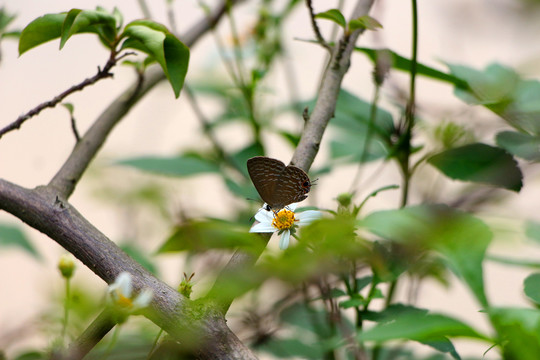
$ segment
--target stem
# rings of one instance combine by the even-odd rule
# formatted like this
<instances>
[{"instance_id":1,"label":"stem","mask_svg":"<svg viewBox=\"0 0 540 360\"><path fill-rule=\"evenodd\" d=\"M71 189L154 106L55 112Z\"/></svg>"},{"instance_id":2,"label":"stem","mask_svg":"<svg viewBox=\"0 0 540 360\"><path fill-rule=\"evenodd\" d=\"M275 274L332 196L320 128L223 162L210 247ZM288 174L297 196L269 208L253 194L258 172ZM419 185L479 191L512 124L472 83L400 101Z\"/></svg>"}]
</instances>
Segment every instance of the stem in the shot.
<instances>
[{"instance_id":1,"label":"stem","mask_svg":"<svg viewBox=\"0 0 540 360\"><path fill-rule=\"evenodd\" d=\"M150 360L155 351L157 347L158 342L160 338L163 333L163 329L160 329L160 330L157 335L153 343L152 347L149 352L147 358L147 360Z\"/></svg>"},{"instance_id":2,"label":"stem","mask_svg":"<svg viewBox=\"0 0 540 360\"><path fill-rule=\"evenodd\" d=\"M70 282L70 278L66 278L65 285L65 290L64 311L64 318L63 322L61 340L63 344L64 344L67 331L67 328L69 316L70 294L70 287L71 289Z\"/></svg>"},{"instance_id":3,"label":"stem","mask_svg":"<svg viewBox=\"0 0 540 360\"><path fill-rule=\"evenodd\" d=\"M412 133L415 123L415 85L417 66L418 38L418 17L417 4L416 0L412 0L412 46L410 88L409 90L410 94L406 109L405 118L406 123L405 144L405 153L403 158L401 161L401 166L403 177L403 190L401 202L401 207L407 206L410 181L412 173L410 167L410 158Z\"/></svg>"},{"instance_id":4,"label":"stem","mask_svg":"<svg viewBox=\"0 0 540 360\"><path fill-rule=\"evenodd\" d=\"M112 338L107 348L107 349L103 355L102 360L106 360L108 358L117 342L121 326L119 323L115 328L112 335Z\"/></svg>"}]
</instances>

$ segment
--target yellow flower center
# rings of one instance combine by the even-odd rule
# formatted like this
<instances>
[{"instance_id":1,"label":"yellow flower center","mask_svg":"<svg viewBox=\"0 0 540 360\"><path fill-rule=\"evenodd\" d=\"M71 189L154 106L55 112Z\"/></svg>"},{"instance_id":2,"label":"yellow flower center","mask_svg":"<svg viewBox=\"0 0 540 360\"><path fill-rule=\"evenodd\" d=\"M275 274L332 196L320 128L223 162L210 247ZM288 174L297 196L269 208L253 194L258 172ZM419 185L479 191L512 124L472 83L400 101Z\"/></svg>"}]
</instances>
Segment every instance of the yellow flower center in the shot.
<instances>
[{"instance_id":1,"label":"yellow flower center","mask_svg":"<svg viewBox=\"0 0 540 360\"><path fill-rule=\"evenodd\" d=\"M291 211L286 209L281 209L278 213L274 215L274 217L272 221L272 226L278 229L278 230L282 230L289 229L293 227L295 220L296 222L294 212Z\"/></svg>"},{"instance_id":2,"label":"yellow flower center","mask_svg":"<svg viewBox=\"0 0 540 360\"><path fill-rule=\"evenodd\" d=\"M126 297L119 291L117 291L117 295L118 297L116 301L118 305L124 308L129 308L133 307L133 303L131 299L127 297Z\"/></svg>"}]
</instances>

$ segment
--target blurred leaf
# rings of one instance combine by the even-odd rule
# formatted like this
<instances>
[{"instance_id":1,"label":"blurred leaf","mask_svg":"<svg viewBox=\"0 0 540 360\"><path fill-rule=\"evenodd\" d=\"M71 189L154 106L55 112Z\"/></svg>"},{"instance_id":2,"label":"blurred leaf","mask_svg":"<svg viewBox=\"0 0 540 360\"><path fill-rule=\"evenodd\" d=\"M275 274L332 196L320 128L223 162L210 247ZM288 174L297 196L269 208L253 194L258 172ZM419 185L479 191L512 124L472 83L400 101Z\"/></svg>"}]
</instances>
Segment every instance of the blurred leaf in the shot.
<instances>
[{"instance_id":1,"label":"blurred leaf","mask_svg":"<svg viewBox=\"0 0 540 360\"><path fill-rule=\"evenodd\" d=\"M375 49L356 47L355 50L364 53L375 63L378 57L378 53L382 51L391 55L392 61L392 68L407 72L411 72L411 60L400 55L388 49ZM417 74L453 84L458 87L463 88L467 88L467 82L451 74L448 74L417 62L416 69Z\"/></svg>"},{"instance_id":2,"label":"blurred leaf","mask_svg":"<svg viewBox=\"0 0 540 360\"><path fill-rule=\"evenodd\" d=\"M394 126L391 114L378 107L376 118L370 129L371 105L368 103L345 90L341 90L338 99L335 112L335 118L331 120L330 125L337 131L330 144L330 149L332 158L337 159L342 159L349 162L357 162L362 160L367 162L386 157L390 152L389 144L391 144L390 138L394 131ZM364 156L365 141L369 141L369 145Z\"/></svg>"},{"instance_id":3,"label":"blurred leaf","mask_svg":"<svg viewBox=\"0 0 540 360\"><path fill-rule=\"evenodd\" d=\"M317 342L308 344L298 339L285 339L273 338L260 346L259 345L258 349L269 353L279 358L289 358L293 357L295 358L319 360L324 358L324 351Z\"/></svg>"},{"instance_id":4,"label":"blurred leaf","mask_svg":"<svg viewBox=\"0 0 540 360\"><path fill-rule=\"evenodd\" d=\"M14 19L15 21L16 15L8 13L8 10L7 12L3 6L1 9L0 7L0 34L2 34L6 33L6 30L10 23L12 23Z\"/></svg>"},{"instance_id":5,"label":"blurred leaf","mask_svg":"<svg viewBox=\"0 0 540 360\"><path fill-rule=\"evenodd\" d=\"M464 101L471 104L484 106L507 121L510 125L520 131L535 135L540 135L540 123L538 119L540 115L540 100L538 96L540 92L540 82L536 80L523 80L513 69L497 64L492 64L482 71L459 65L447 64L452 74L460 78L468 83L468 88L455 89L455 94Z\"/></svg>"},{"instance_id":6,"label":"blurred leaf","mask_svg":"<svg viewBox=\"0 0 540 360\"><path fill-rule=\"evenodd\" d=\"M35 351L29 351L21 354L17 356L14 360L44 360L49 358L49 356L46 356L46 354Z\"/></svg>"},{"instance_id":7,"label":"blurred leaf","mask_svg":"<svg viewBox=\"0 0 540 360\"><path fill-rule=\"evenodd\" d=\"M530 268L540 268L540 261L536 260L520 259L505 257L501 256L489 255L486 258L492 261L497 262L501 264L516 266Z\"/></svg>"},{"instance_id":8,"label":"blurred leaf","mask_svg":"<svg viewBox=\"0 0 540 360\"><path fill-rule=\"evenodd\" d=\"M47 14L36 19L26 26L21 33L19 44L19 55L21 55L27 51L37 46L60 37L64 20L67 14Z\"/></svg>"},{"instance_id":9,"label":"blurred leaf","mask_svg":"<svg viewBox=\"0 0 540 360\"><path fill-rule=\"evenodd\" d=\"M214 249L233 249L240 247L246 250L259 251L264 246L257 234L249 233L248 227L241 227L226 221L210 220L201 220L199 221L189 221L184 224L177 226L173 233L159 249L158 253L186 251L202 252Z\"/></svg>"},{"instance_id":10,"label":"blurred leaf","mask_svg":"<svg viewBox=\"0 0 540 360\"><path fill-rule=\"evenodd\" d=\"M497 134L496 139L497 145L514 155L527 160L536 162L540 161L540 136L535 136L519 132L505 131Z\"/></svg>"},{"instance_id":11,"label":"blurred leaf","mask_svg":"<svg viewBox=\"0 0 540 360\"><path fill-rule=\"evenodd\" d=\"M313 334L316 334L318 338L327 338L331 337L333 333L330 325L328 322L328 314L322 309L310 306L306 306L306 304L296 302L291 305L280 312L280 320L285 323L296 327L301 332L308 331Z\"/></svg>"},{"instance_id":12,"label":"blurred leaf","mask_svg":"<svg viewBox=\"0 0 540 360\"><path fill-rule=\"evenodd\" d=\"M346 29L347 24L345 18L341 12L337 9L330 9L330 10L320 13L315 14L315 18L318 19L326 19L332 21L340 26L344 29Z\"/></svg>"},{"instance_id":13,"label":"blurred leaf","mask_svg":"<svg viewBox=\"0 0 540 360\"><path fill-rule=\"evenodd\" d=\"M90 10L72 9L67 14L63 23L61 33L60 49L63 48L67 40L73 35L78 33L89 32L98 34L104 44L111 48L114 46L116 38L116 20L114 16L102 10Z\"/></svg>"},{"instance_id":14,"label":"blurred leaf","mask_svg":"<svg viewBox=\"0 0 540 360\"><path fill-rule=\"evenodd\" d=\"M19 227L7 224L0 224L0 247L6 248L7 247L14 247L19 248L31 255L37 260L41 260L41 256L36 249L29 240Z\"/></svg>"},{"instance_id":15,"label":"blurred leaf","mask_svg":"<svg viewBox=\"0 0 540 360\"><path fill-rule=\"evenodd\" d=\"M480 143L475 143L444 151L429 158L428 162L437 168L447 176L452 179L482 183L488 184L519 192L522 186L522 173L517 163L512 156L502 149L484 144Z\"/></svg>"},{"instance_id":16,"label":"blurred leaf","mask_svg":"<svg viewBox=\"0 0 540 360\"><path fill-rule=\"evenodd\" d=\"M376 30L379 28L383 28L383 26L375 19L368 15L364 15L364 16L354 19L349 22L349 29L352 31L359 29Z\"/></svg>"},{"instance_id":17,"label":"blurred leaf","mask_svg":"<svg viewBox=\"0 0 540 360\"><path fill-rule=\"evenodd\" d=\"M405 244L416 244L428 249L433 249L444 255L452 270L466 282L482 306L487 306L487 300L485 296L483 282L483 262L486 250L492 238L492 234L488 226L478 219L468 214L443 205L421 205L394 210L380 211L371 214L361 221L361 225L370 231L386 239Z\"/></svg>"},{"instance_id":18,"label":"blurred leaf","mask_svg":"<svg viewBox=\"0 0 540 360\"><path fill-rule=\"evenodd\" d=\"M262 144L257 143L253 143L243 148L231 155L231 157L235 164L237 169L241 170L247 180L249 177L246 164L248 159L253 157L258 156L263 154L264 150L261 145Z\"/></svg>"},{"instance_id":19,"label":"blurred leaf","mask_svg":"<svg viewBox=\"0 0 540 360\"><path fill-rule=\"evenodd\" d=\"M499 336L499 342L501 343L503 352L502 358L507 359L532 360L536 360L540 358L540 311L536 309L520 308L490 308L489 311L490 318L496 329Z\"/></svg>"},{"instance_id":20,"label":"blurred leaf","mask_svg":"<svg viewBox=\"0 0 540 360\"><path fill-rule=\"evenodd\" d=\"M540 223L533 221L528 220L530 221L526 221L525 226L525 233L528 238L540 243Z\"/></svg>"},{"instance_id":21,"label":"blurred leaf","mask_svg":"<svg viewBox=\"0 0 540 360\"><path fill-rule=\"evenodd\" d=\"M346 300L339 302L339 307L345 309L352 308L356 308L362 306L366 303L366 300L360 297L355 297L348 300Z\"/></svg>"},{"instance_id":22,"label":"blurred leaf","mask_svg":"<svg viewBox=\"0 0 540 360\"><path fill-rule=\"evenodd\" d=\"M178 177L196 175L204 173L219 173L219 167L212 162L205 159L188 156L168 157L149 157L139 157L117 161L115 164L133 167L139 170L165 175Z\"/></svg>"},{"instance_id":23,"label":"blurred leaf","mask_svg":"<svg viewBox=\"0 0 540 360\"><path fill-rule=\"evenodd\" d=\"M424 314L417 312L408 312L396 318L395 321L379 324L372 328L359 333L358 337L360 341L373 341L380 342L399 339L406 339L419 341L423 342L437 340L447 336L452 337L468 337L482 339L486 339L486 337L480 334L471 327L460 321L450 317L440 314Z\"/></svg>"},{"instance_id":24,"label":"blurred leaf","mask_svg":"<svg viewBox=\"0 0 540 360\"><path fill-rule=\"evenodd\" d=\"M234 194L240 197L248 200L259 201L259 196L256 190L253 185L250 181L246 181L239 183L234 181L229 178L225 178L225 183L228 189ZM261 201L261 206L263 204Z\"/></svg>"},{"instance_id":25,"label":"blurred leaf","mask_svg":"<svg viewBox=\"0 0 540 360\"><path fill-rule=\"evenodd\" d=\"M124 243L120 245L120 248L141 265L154 275L158 276L158 270L156 266L153 261L149 258L148 254L144 252L141 248L133 243Z\"/></svg>"},{"instance_id":26,"label":"blurred leaf","mask_svg":"<svg viewBox=\"0 0 540 360\"><path fill-rule=\"evenodd\" d=\"M296 147L298 144L300 139L300 135L295 133L293 133L283 130L277 132L280 135L286 140L294 147Z\"/></svg>"},{"instance_id":27,"label":"blurred leaf","mask_svg":"<svg viewBox=\"0 0 540 360\"><path fill-rule=\"evenodd\" d=\"M190 53L189 48L168 31L164 26L148 20L138 20L127 24L122 36L127 38L122 45L122 49L129 48L135 49L143 52L153 57L159 63L173 88L176 97L178 97L183 86L184 80L187 73Z\"/></svg>"},{"instance_id":28,"label":"blurred leaf","mask_svg":"<svg viewBox=\"0 0 540 360\"><path fill-rule=\"evenodd\" d=\"M530 275L525 279L524 284L524 291L527 296L531 300L535 302L536 304L540 305L540 273L535 273Z\"/></svg>"}]
</instances>

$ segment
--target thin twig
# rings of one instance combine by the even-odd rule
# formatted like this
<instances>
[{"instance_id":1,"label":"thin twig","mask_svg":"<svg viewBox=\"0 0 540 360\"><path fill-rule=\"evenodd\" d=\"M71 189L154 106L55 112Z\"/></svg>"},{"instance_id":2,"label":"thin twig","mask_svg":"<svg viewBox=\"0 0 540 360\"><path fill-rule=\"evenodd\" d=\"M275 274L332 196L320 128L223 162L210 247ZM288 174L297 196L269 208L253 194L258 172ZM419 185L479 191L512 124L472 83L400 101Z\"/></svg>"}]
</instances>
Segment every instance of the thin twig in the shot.
<instances>
[{"instance_id":1,"label":"thin twig","mask_svg":"<svg viewBox=\"0 0 540 360\"><path fill-rule=\"evenodd\" d=\"M102 69L98 68L98 72L93 76L84 80L80 83L71 87L50 100L40 104L25 114L20 116L12 123L0 130L0 138L5 134L15 129L19 129L22 124L29 119L38 114L43 110L49 107L54 107L68 96L75 92L83 89L88 86L93 84L102 79L112 77L113 75L110 71L120 58L115 57L116 53L112 51L110 58Z\"/></svg>"},{"instance_id":2,"label":"thin twig","mask_svg":"<svg viewBox=\"0 0 540 360\"><path fill-rule=\"evenodd\" d=\"M332 52L332 48L326 41L323 37L321 33L317 23L315 19L315 14L313 8L312 1L310 0L306 0L306 4L308 8L311 22L313 30L318 41L318 43L331 53Z\"/></svg>"}]
</instances>

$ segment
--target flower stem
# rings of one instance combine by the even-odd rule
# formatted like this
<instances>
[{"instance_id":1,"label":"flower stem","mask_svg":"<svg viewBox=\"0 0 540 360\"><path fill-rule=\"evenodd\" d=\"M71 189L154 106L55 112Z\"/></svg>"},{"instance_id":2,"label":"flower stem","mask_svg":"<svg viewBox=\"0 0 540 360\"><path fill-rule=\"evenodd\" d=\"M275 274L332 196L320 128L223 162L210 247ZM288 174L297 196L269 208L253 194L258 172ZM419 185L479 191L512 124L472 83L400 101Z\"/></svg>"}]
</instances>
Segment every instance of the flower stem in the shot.
<instances>
[{"instance_id":1,"label":"flower stem","mask_svg":"<svg viewBox=\"0 0 540 360\"><path fill-rule=\"evenodd\" d=\"M68 320L69 318L70 297L71 289L70 282L70 278L66 278L65 285L65 289L64 310L64 316L62 328L61 339L62 344L64 344L67 331Z\"/></svg>"}]
</instances>

